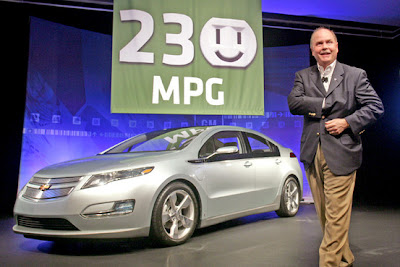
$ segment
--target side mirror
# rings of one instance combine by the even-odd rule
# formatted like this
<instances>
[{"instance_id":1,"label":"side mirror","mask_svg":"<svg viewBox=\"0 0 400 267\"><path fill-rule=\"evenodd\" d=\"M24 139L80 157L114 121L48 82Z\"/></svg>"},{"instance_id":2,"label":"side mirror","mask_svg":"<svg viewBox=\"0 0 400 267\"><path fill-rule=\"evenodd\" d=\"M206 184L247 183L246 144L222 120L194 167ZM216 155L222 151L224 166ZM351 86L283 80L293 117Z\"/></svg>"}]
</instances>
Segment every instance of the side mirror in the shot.
<instances>
[{"instance_id":1,"label":"side mirror","mask_svg":"<svg viewBox=\"0 0 400 267\"><path fill-rule=\"evenodd\" d=\"M228 147L223 147L219 148L213 153L205 158L203 159L206 160L207 160L216 155L227 154L231 154L236 153L238 152L238 148L235 146L226 146Z\"/></svg>"},{"instance_id":2,"label":"side mirror","mask_svg":"<svg viewBox=\"0 0 400 267\"><path fill-rule=\"evenodd\" d=\"M225 147L222 147L216 150L216 152L211 155L222 154L231 154L236 153L238 152L238 148L235 146L229 146ZM209 158L211 156L210 154Z\"/></svg>"},{"instance_id":3,"label":"side mirror","mask_svg":"<svg viewBox=\"0 0 400 267\"><path fill-rule=\"evenodd\" d=\"M216 150L215 152L204 158L199 159L195 160L190 160L187 162L194 163L202 163L206 161L212 157L216 155L225 154L233 154L238 152L239 151L237 147L235 146L229 146L225 147L222 147Z\"/></svg>"}]
</instances>

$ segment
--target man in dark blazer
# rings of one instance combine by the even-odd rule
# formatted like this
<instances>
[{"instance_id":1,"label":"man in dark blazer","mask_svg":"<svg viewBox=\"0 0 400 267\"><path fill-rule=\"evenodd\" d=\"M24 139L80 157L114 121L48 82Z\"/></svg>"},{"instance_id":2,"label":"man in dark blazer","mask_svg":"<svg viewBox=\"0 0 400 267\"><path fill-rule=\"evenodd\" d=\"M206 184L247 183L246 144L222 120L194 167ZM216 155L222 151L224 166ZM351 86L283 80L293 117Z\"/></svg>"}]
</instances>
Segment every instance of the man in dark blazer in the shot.
<instances>
[{"instance_id":1,"label":"man in dark blazer","mask_svg":"<svg viewBox=\"0 0 400 267\"><path fill-rule=\"evenodd\" d=\"M320 260L320 266L351 266L355 260L349 246L348 234L356 172L362 161L362 145L360 135L369 126L382 116L384 111L383 104L370 83L364 70L349 66L336 61L339 49L336 35L330 30L322 27L315 30L311 37L310 45L312 54L317 61L317 65L297 72L295 78L294 86L288 98L289 109L293 115L304 115L304 121L301 145L300 160L304 163L316 210L320 220L323 232L323 239L319 250Z\"/></svg>"}]
</instances>

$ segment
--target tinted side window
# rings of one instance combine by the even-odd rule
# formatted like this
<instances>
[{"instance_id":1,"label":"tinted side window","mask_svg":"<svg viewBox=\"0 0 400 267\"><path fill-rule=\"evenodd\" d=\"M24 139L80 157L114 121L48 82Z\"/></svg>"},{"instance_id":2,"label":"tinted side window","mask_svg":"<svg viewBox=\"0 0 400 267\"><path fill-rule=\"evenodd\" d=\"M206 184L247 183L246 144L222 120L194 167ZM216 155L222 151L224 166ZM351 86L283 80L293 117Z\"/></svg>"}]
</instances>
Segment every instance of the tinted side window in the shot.
<instances>
[{"instance_id":1,"label":"tinted side window","mask_svg":"<svg viewBox=\"0 0 400 267\"><path fill-rule=\"evenodd\" d=\"M259 136L250 135L249 133L248 138L252 153L269 152L271 151L269 143L264 139L258 138L257 137Z\"/></svg>"},{"instance_id":2,"label":"tinted side window","mask_svg":"<svg viewBox=\"0 0 400 267\"><path fill-rule=\"evenodd\" d=\"M199 158L204 158L209 156L215 152L216 151L214 143L214 140L211 136L211 138L206 141L206 142L202 147L199 152Z\"/></svg>"},{"instance_id":3,"label":"tinted side window","mask_svg":"<svg viewBox=\"0 0 400 267\"><path fill-rule=\"evenodd\" d=\"M247 135L249 143L253 156L279 156L279 150L277 146L260 136L251 133L247 133Z\"/></svg>"}]
</instances>

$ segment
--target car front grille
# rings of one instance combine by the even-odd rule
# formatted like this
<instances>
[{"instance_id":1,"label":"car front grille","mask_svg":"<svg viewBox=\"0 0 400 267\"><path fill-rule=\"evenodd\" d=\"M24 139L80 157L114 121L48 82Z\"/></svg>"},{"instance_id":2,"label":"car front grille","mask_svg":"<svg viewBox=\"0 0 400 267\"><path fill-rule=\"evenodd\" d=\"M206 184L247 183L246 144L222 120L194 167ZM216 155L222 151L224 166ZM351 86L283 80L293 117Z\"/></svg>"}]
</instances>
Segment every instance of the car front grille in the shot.
<instances>
[{"instance_id":1,"label":"car front grille","mask_svg":"<svg viewBox=\"0 0 400 267\"><path fill-rule=\"evenodd\" d=\"M29 182L26 187L23 197L30 199L40 200L44 200L58 198L68 196L74 189L77 184L78 184L82 177L69 177L53 178L33 177Z\"/></svg>"},{"instance_id":2,"label":"car front grille","mask_svg":"<svg viewBox=\"0 0 400 267\"><path fill-rule=\"evenodd\" d=\"M71 223L67 220L62 218L40 218L30 217L18 215L17 218L17 222L19 226L22 226L32 228L51 230L52 230L75 231L80 229L77 228Z\"/></svg>"},{"instance_id":3,"label":"car front grille","mask_svg":"<svg viewBox=\"0 0 400 267\"><path fill-rule=\"evenodd\" d=\"M74 187L70 187L57 189L52 189L44 191L35 188L27 187L26 191L23 196L27 198L38 199L48 199L66 196L74 189Z\"/></svg>"}]
</instances>

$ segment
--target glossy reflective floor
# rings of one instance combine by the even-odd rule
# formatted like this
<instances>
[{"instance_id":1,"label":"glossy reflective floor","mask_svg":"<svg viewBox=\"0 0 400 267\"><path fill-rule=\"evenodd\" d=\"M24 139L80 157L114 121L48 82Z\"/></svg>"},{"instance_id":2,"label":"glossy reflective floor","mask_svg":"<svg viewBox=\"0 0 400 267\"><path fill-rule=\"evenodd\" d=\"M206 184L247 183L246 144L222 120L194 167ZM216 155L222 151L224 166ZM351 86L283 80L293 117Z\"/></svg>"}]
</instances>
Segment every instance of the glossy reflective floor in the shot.
<instances>
[{"instance_id":1,"label":"glossy reflective floor","mask_svg":"<svg viewBox=\"0 0 400 267\"><path fill-rule=\"evenodd\" d=\"M12 232L13 218L0 218L0 266L77 266L205 266L209 267L216 266L317 266L319 244L322 237L318 220L313 205L302 204L297 216L292 218L279 218L274 212L246 217L203 229L198 230L192 238L184 245L166 248L153 248L146 239L110 242L77 242L62 244L46 241L27 239ZM355 206L353 212L350 233L351 247L356 258L355 266L400 266L400 208L369 208Z\"/></svg>"}]
</instances>

